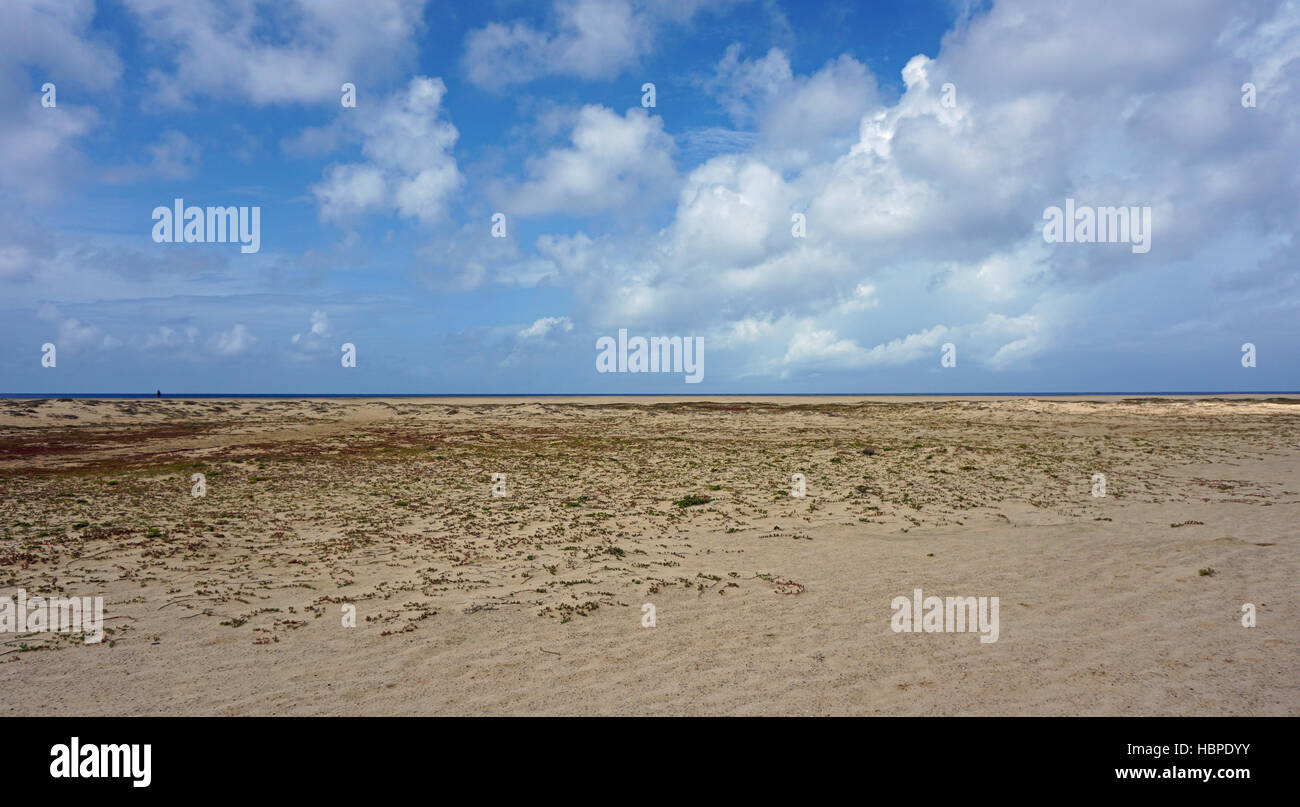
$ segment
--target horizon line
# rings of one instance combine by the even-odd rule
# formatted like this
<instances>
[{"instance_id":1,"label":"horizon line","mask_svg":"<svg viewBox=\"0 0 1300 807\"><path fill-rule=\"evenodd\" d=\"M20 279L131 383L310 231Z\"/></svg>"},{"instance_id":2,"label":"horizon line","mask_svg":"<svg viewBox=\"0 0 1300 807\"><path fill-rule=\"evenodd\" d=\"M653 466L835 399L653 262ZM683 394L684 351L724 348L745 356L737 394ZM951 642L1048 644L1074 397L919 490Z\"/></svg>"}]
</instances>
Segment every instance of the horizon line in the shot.
<instances>
[{"instance_id":1,"label":"horizon line","mask_svg":"<svg viewBox=\"0 0 1300 807\"><path fill-rule=\"evenodd\" d=\"M699 397L703 398L720 397L1013 397L1148 396L1233 395L1300 395L1300 391L1270 390L1256 391L1200 390L1120 391L941 392L825 392L667 393L621 393L617 392L579 393L537 393L533 392L507 393L188 393L106 393L0 393L0 399L160 399L273 398L524 398L565 397L575 398L636 397Z\"/></svg>"}]
</instances>

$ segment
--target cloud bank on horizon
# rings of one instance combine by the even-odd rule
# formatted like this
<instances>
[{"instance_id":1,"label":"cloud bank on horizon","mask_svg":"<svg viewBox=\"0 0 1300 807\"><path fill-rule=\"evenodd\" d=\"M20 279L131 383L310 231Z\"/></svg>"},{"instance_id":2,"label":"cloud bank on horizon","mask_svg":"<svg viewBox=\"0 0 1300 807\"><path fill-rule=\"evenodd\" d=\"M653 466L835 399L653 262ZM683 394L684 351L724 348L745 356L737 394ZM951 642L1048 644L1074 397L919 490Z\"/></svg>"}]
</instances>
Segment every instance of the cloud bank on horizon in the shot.
<instances>
[{"instance_id":1,"label":"cloud bank on horizon","mask_svg":"<svg viewBox=\"0 0 1300 807\"><path fill-rule=\"evenodd\" d=\"M1300 285L1295 236L1300 224L1300 2L1142 2L785 3L778 0L558 0L545 4L214 0L16 0L0 7L0 392L497 393L718 393L1300 390ZM671 338L694 340L702 365L690 386L673 367Z\"/></svg>"}]
</instances>

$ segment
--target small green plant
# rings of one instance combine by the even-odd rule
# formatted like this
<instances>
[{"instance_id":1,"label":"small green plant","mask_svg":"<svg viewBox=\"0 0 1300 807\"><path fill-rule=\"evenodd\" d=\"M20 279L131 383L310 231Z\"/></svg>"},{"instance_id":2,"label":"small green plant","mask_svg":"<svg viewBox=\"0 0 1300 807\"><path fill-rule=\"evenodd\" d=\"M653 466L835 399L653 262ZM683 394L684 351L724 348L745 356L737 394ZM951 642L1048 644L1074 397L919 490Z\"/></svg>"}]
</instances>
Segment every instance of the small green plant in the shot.
<instances>
[{"instance_id":1,"label":"small green plant","mask_svg":"<svg viewBox=\"0 0 1300 807\"><path fill-rule=\"evenodd\" d=\"M1199 576L1212 576L1216 574L1216 570L1211 567L1207 567L1198 570Z\"/></svg>"},{"instance_id":2,"label":"small green plant","mask_svg":"<svg viewBox=\"0 0 1300 807\"><path fill-rule=\"evenodd\" d=\"M710 503L712 498L701 494L689 494L681 499L673 501L673 504L681 508Z\"/></svg>"}]
</instances>

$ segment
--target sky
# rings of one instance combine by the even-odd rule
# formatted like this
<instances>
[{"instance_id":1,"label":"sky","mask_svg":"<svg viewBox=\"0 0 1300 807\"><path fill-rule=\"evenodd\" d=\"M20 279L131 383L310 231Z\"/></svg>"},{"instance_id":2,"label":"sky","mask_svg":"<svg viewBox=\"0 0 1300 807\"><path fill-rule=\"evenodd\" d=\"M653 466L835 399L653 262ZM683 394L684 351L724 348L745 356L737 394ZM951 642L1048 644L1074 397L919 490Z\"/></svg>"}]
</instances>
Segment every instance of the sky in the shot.
<instances>
[{"instance_id":1,"label":"sky","mask_svg":"<svg viewBox=\"0 0 1300 807\"><path fill-rule=\"evenodd\" d=\"M0 22L0 393L707 394L1275 391L1300 389L1300 284L1295 237L1300 225L1300 4L1294 0L789 2L781 0L578 0L465 2L305 0L5 0ZM681 338L698 372L668 362L644 372L638 337ZM248 237L217 241L206 227L208 208L242 208ZM178 198L206 225L203 235L161 230Z\"/></svg>"}]
</instances>

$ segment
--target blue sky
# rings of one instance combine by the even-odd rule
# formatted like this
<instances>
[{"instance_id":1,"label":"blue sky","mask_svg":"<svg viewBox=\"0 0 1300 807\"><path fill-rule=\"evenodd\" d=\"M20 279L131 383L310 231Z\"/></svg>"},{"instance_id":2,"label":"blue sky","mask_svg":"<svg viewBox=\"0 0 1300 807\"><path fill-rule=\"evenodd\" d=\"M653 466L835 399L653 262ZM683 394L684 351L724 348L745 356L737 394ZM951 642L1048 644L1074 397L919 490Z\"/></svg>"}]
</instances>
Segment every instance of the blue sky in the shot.
<instances>
[{"instance_id":1,"label":"blue sky","mask_svg":"<svg viewBox=\"0 0 1300 807\"><path fill-rule=\"evenodd\" d=\"M1297 390L1300 367L1296 242L1300 193L1300 7L1294 2L993 2L803 3L732 0L328 3L195 0L16 0L0 8L0 392L28 393L693 393ZM188 205L260 207L260 250L246 255L233 243L155 243L153 210L178 198ZM703 382L686 385L683 373L597 373L597 338L634 335L695 337L705 344ZM1072 198L1079 206L1151 208L1149 252L1125 243L1046 243L1043 212ZM356 107L341 105L343 82L356 85ZM342 344L356 346L356 367L341 366ZM505 238L491 236L495 213L505 215ZM643 107L643 83L655 84L655 106ZM1243 344L1255 345L1255 367L1242 366ZM56 346L55 367L41 365L46 342Z\"/></svg>"}]
</instances>

